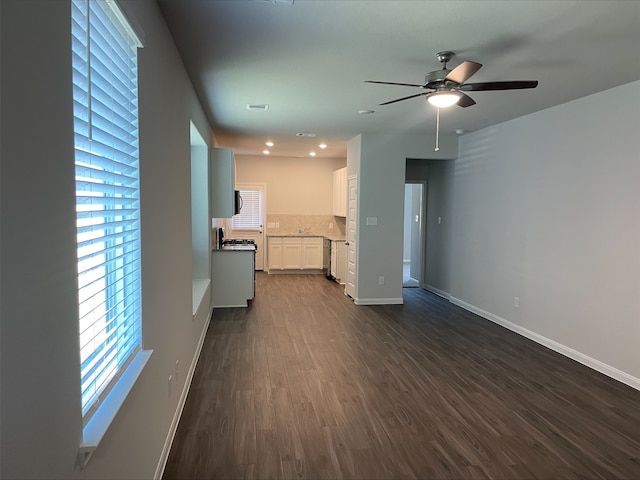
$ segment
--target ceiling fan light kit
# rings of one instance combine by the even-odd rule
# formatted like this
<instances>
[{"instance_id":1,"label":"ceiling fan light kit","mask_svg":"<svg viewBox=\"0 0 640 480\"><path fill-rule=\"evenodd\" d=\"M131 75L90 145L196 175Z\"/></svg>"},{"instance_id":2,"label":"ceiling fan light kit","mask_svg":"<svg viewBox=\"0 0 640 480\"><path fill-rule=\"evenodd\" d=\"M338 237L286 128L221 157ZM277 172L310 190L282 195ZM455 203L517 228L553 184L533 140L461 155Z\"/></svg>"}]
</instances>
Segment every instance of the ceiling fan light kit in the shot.
<instances>
[{"instance_id":1,"label":"ceiling fan light kit","mask_svg":"<svg viewBox=\"0 0 640 480\"><path fill-rule=\"evenodd\" d=\"M463 94L455 91L439 91L430 94L426 96L427 101L432 105L439 108L444 108L449 107L455 104L459 101Z\"/></svg>"}]
</instances>

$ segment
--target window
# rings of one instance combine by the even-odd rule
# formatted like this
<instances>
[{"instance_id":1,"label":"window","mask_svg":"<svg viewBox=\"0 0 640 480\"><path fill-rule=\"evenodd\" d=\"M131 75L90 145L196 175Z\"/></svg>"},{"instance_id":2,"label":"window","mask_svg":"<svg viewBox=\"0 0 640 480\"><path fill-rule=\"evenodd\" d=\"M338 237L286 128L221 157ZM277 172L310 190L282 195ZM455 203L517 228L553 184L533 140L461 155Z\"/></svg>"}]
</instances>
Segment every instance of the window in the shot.
<instances>
[{"instance_id":1,"label":"window","mask_svg":"<svg viewBox=\"0 0 640 480\"><path fill-rule=\"evenodd\" d=\"M231 226L232 230L262 230L262 207L261 190L240 190L241 202L241 208L240 213L232 217L231 222Z\"/></svg>"},{"instance_id":2,"label":"window","mask_svg":"<svg viewBox=\"0 0 640 480\"><path fill-rule=\"evenodd\" d=\"M142 344L141 315L140 208L138 158L138 103L137 50L141 44L116 4L109 0L72 0L72 48L78 265L79 311L79 337L81 366L82 414L86 424L140 350Z\"/></svg>"}]
</instances>

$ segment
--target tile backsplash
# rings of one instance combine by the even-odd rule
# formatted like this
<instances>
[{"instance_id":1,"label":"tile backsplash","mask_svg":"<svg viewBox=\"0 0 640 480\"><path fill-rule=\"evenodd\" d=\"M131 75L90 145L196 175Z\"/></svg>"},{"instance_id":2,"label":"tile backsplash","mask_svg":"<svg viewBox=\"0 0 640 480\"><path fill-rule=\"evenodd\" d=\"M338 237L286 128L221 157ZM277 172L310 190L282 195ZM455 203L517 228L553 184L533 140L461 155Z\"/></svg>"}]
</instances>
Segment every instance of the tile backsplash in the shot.
<instances>
[{"instance_id":1,"label":"tile backsplash","mask_svg":"<svg viewBox=\"0 0 640 480\"><path fill-rule=\"evenodd\" d=\"M346 230L346 219L343 217L338 217L331 215L311 215L289 214L267 214L267 225L266 232L268 235L305 233L306 234L316 234L324 236L345 236ZM333 228L330 227L332 223Z\"/></svg>"}]
</instances>

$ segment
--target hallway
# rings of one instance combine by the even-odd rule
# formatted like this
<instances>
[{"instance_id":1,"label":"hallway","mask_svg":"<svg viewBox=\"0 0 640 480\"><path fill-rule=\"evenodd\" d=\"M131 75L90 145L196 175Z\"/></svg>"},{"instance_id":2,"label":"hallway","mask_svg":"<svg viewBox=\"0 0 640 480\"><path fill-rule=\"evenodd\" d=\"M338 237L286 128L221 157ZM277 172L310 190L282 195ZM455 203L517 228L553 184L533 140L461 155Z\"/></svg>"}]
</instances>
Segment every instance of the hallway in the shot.
<instances>
[{"instance_id":1,"label":"hallway","mask_svg":"<svg viewBox=\"0 0 640 480\"><path fill-rule=\"evenodd\" d=\"M610 478L637 479L640 473L640 393L548 349L451 304L437 296L417 288L403 290L405 305L355 307L337 284L319 276L257 274L257 294L249 308L215 310L165 472L164 479L225 478L387 479L470 478L536 479Z\"/></svg>"}]
</instances>

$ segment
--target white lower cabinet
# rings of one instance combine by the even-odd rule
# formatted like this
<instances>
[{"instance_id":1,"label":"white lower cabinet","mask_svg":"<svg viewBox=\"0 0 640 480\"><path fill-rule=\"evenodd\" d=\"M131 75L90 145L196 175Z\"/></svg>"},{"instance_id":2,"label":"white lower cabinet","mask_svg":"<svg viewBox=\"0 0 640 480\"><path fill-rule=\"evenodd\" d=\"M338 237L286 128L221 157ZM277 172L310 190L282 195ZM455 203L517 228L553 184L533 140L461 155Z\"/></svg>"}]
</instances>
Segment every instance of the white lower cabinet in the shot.
<instances>
[{"instance_id":1,"label":"white lower cabinet","mask_svg":"<svg viewBox=\"0 0 640 480\"><path fill-rule=\"evenodd\" d=\"M283 246L281 237L272 237L268 239L268 270L279 270L283 269Z\"/></svg>"},{"instance_id":2,"label":"white lower cabinet","mask_svg":"<svg viewBox=\"0 0 640 480\"><path fill-rule=\"evenodd\" d=\"M268 242L268 263L269 271L274 270L318 270L323 268L323 237L269 237Z\"/></svg>"},{"instance_id":3,"label":"white lower cabinet","mask_svg":"<svg viewBox=\"0 0 640 480\"><path fill-rule=\"evenodd\" d=\"M299 269L303 267L301 265L302 261L302 247L300 238L282 238L283 250L283 269Z\"/></svg>"},{"instance_id":4,"label":"white lower cabinet","mask_svg":"<svg viewBox=\"0 0 640 480\"><path fill-rule=\"evenodd\" d=\"M309 237L307 238L302 238L301 247L302 245L302 260L301 269L323 269L323 238L319 237Z\"/></svg>"}]
</instances>

